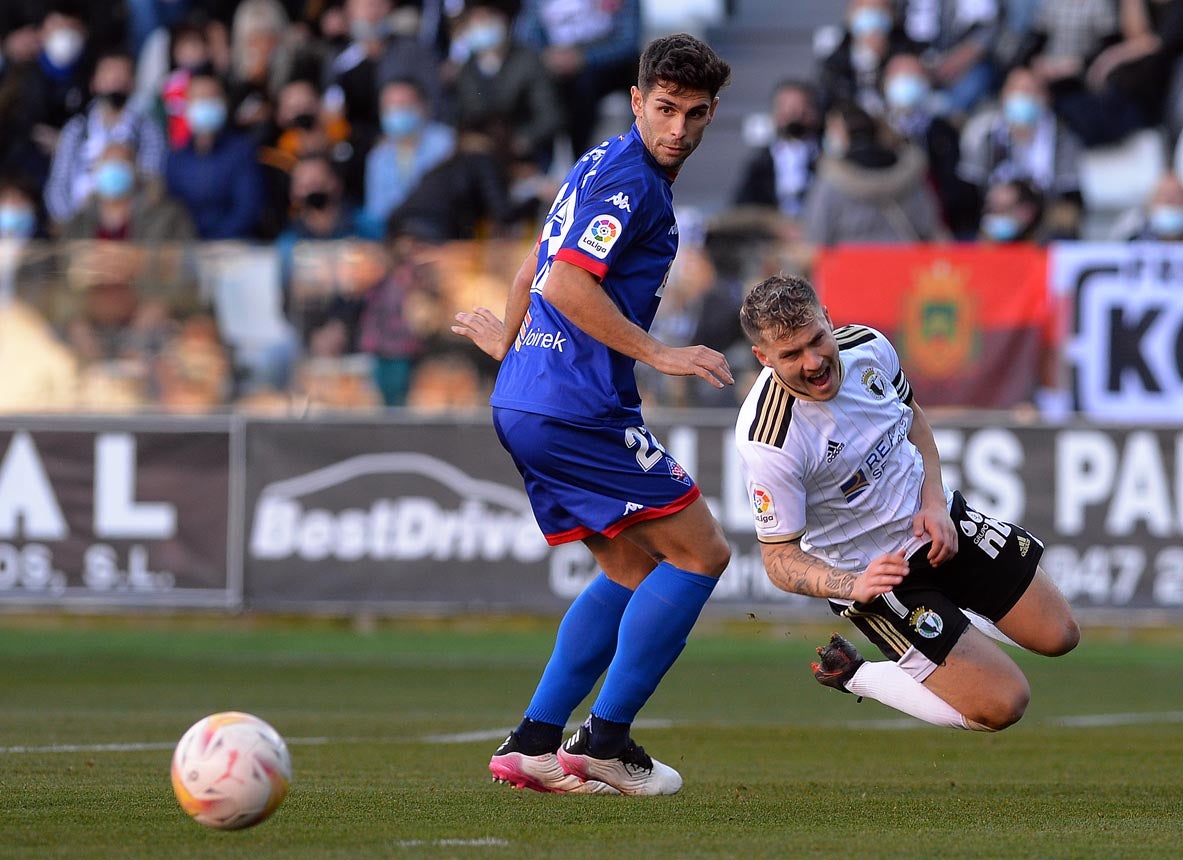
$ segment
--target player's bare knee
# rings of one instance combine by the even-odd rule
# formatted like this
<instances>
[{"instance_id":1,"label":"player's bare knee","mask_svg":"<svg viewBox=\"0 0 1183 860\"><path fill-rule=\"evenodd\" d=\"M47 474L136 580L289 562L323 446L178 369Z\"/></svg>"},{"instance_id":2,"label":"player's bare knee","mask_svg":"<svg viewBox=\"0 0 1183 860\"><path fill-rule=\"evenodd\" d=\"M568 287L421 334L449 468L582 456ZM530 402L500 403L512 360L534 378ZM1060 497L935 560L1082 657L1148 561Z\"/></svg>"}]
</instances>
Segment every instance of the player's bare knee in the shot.
<instances>
[{"instance_id":1,"label":"player's bare knee","mask_svg":"<svg viewBox=\"0 0 1183 860\"><path fill-rule=\"evenodd\" d=\"M731 557L731 547L722 534L717 534L706 545L702 547L700 564L702 573L716 578L721 576L729 564Z\"/></svg>"},{"instance_id":2,"label":"player's bare knee","mask_svg":"<svg viewBox=\"0 0 1183 860\"><path fill-rule=\"evenodd\" d=\"M1008 685L998 691L993 701L982 707L978 713L968 717L986 731L1000 731L1019 721L1025 712L1030 700L1030 689L1025 679L1020 683Z\"/></svg>"},{"instance_id":3,"label":"player's bare knee","mask_svg":"<svg viewBox=\"0 0 1183 860\"><path fill-rule=\"evenodd\" d=\"M1060 639L1055 650L1052 651L1048 656L1061 656L1070 652L1079 644L1080 638L1080 632L1079 627L1074 618L1069 617L1064 625L1062 626Z\"/></svg>"},{"instance_id":4,"label":"player's bare knee","mask_svg":"<svg viewBox=\"0 0 1183 860\"><path fill-rule=\"evenodd\" d=\"M1080 631L1076 620L1069 615L1057 628L1045 630L1040 642L1030 649L1044 656L1055 657L1065 655L1071 651L1078 645L1080 638Z\"/></svg>"}]
</instances>

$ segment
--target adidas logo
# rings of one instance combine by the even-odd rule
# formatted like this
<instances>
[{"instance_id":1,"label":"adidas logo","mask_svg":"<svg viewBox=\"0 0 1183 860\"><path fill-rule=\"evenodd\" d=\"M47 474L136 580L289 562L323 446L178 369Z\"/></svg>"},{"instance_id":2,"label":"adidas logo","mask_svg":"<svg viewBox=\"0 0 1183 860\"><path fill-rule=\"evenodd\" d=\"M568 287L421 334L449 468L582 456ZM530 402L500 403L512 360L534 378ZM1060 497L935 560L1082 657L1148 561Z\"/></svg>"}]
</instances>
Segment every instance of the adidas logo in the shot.
<instances>
[{"instance_id":1,"label":"adidas logo","mask_svg":"<svg viewBox=\"0 0 1183 860\"><path fill-rule=\"evenodd\" d=\"M624 516L634 512L642 510L644 507L643 505L632 502L627 502L624 509Z\"/></svg>"},{"instance_id":2,"label":"adidas logo","mask_svg":"<svg viewBox=\"0 0 1183 860\"><path fill-rule=\"evenodd\" d=\"M839 454L845 447L845 443L830 440L827 442L826 461L828 464L833 462Z\"/></svg>"}]
</instances>

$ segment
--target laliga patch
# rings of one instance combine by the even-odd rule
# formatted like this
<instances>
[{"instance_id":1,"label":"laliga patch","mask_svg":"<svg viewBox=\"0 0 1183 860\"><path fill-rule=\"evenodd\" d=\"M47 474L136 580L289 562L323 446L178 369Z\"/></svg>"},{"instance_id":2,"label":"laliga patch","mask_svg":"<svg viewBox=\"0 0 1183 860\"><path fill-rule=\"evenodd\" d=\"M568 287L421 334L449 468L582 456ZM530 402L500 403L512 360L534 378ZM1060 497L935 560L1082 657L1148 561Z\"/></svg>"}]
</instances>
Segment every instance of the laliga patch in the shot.
<instances>
[{"instance_id":1,"label":"laliga patch","mask_svg":"<svg viewBox=\"0 0 1183 860\"><path fill-rule=\"evenodd\" d=\"M578 242L578 246L594 256L601 259L605 258L622 232L622 226L620 221L612 215L604 214L593 218Z\"/></svg>"},{"instance_id":2,"label":"laliga patch","mask_svg":"<svg viewBox=\"0 0 1183 860\"><path fill-rule=\"evenodd\" d=\"M758 526L766 527L775 525L777 521L771 494L767 489L756 484L752 489L752 494L751 498L755 520Z\"/></svg>"},{"instance_id":3,"label":"laliga patch","mask_svg":"<svg viewBox=\"0 0 1183 860\"><path fill-rule=\"evenodd\" d=\"M936 638L943 630L943 619L935 612L922 606L914 610L909 617L909 623L917 632L921 636L928 639Z\"/></svg>"}]
</instances>

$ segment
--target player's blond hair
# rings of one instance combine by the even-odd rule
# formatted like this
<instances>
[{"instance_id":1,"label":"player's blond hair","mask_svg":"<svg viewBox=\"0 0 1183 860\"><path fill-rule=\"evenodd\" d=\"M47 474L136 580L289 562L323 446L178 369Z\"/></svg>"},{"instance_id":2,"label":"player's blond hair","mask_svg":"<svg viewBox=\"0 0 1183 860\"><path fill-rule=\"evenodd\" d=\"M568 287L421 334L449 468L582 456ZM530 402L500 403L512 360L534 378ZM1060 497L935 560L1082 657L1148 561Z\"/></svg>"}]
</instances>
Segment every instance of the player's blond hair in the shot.
<instances>
[{"instance_id":1,"label":"player's blond hair","mask_svg":"<svg viewBox=\"0 0 1183 860\"><path fill-rule=\"evenodd\" d=\"M803 278L784 274L770 277L753 287L745 298L740 311L740 322L745 333L752 342L767 342L781 339L800 329L810 325L824 315L818 295L812 285Z\"/></svg>"}]
</instances>

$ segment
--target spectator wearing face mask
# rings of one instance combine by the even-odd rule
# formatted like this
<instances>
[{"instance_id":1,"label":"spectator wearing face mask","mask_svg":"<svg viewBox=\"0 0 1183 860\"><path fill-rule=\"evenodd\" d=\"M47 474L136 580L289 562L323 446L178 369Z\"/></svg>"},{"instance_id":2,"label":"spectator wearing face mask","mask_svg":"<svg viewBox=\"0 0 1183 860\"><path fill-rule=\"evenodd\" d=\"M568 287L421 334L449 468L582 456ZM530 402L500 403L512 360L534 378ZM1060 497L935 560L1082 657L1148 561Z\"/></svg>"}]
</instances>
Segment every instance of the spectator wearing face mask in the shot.
<instances>
[{"instance_id":1,"label":"spectator wearing face mask","mask_svg":"<svg viewBox=\"0 0 1183 860\"><path fill-rule=\"evenodd\" d=\"M819 164L818 174L807 197L804 224L805 237L811 244L830 246L854 242L924 242L946 238L935 197L925 181L927 165L923 152L911 144L896 145L876 120L856 105L843 105L828 111L823 143L824 155Z\"/></svg>"},{"instance_id":2,"label":"spectator wearing face mask","mask_svg":"<svg viewBox=\"0 0 1183 860\"><path fill-rule=\"evenodd\" d=\"M389 82L382 87L380 99L383 136L367 155L365 183L365 214L373 220L384 224L390 215L408 196L430 170L448 158L455 149L455 132L451 127L428 119L428 109L423 93L414 81L406 79Z\"/></svg>"},{"instance_id":3,"label":"spectator wearing face mask","mask_svg":"<svg viewBox=\"0 0 1183 860\"><path fill-rule=\"evenodd\" d=\"M160 92L161 109L164 115L168 142L171 148L182 147L189 142L190 132L185 117L189 82L195 74L210 74L214 72L212 53L207 25L197 21L184 21L169 29L169 71L162 81Z\"/></svg>"},{"instance_id":4,"label":"spectator wearing face mask","mask_svg":"<svg viewBox=\"0 0 1183 860\"><path fill-rule=\"evenodd\" d=\"M1082 203L1079 170L1081 146L1074 134L1060 123L1050 108L1047 88L1029 68L1017 67L1008 74L1001 92L999 104L978 111L965 126L961 135L961 158L958 168L958 175L984 192L987 187L1012 179L1027 179L1044 196L1048 209L1048 228L1064 237L1078 233Z\"/></svg>"},{"instance_id":5,"label":"spectator wearing face mask","mask_svg":"<svg viewBox=\"0 0 1183 860\"><path fill-rule=\"evenodd\" d=\"M46 238L38 205L39 197L21 176L0 176L0 312L16 303L23 303L46 315L55 304L61 271L60 258L51 252L51 243L38 241ZM9 356L20 356L22 352L11 343L4 344L0 335L0 352L7 347Z\"/></svg>"},{"instance_id":6,"label":"spectator wearing face mask","mask_svg":"<svg viewBox=\"0 0 1183 860\"><path fill-rule=\"evenodd\" d=\"M364 153L379 133L378 96L380 85L392 80L413 79L423 94L428 114L436 115L441 112L443 100L438 61L433 51L418 41L414 35L398 32L393 25L391 0L345 0L344 12L349 42L329 63L326 72L325 106L329 111L341 115L354 129L356 146Z\"/></svg>"},{"instance_id":7,"label":"spectator wearing face mask","mask_svg":"<svg viewBox=\"0 0 1183 860\"><path fill-rule=\"evenodd\" d=\"M300 158L291 171L290 202L291 216L288 226L277 239L277 245L285 262L285 270L290 271L291 249L298 241L326 241L350 238L377 240L382 236L382 225L367 219L363 213L344 199L342 183L331 162L326 156L313 154Z\"/></svg>"},{"instance_id":8,"label":"spectator wearing face mask","mask_svg":"<svg viewBox=\"0 0 1183 860\"><path fill-rule=\"evenodd\" d=\"M262 209L264 196L262 178L253 143L245 136L227 126L227 109L224 89L219 79L210 75L196 75L190 80L185 117L192 136L187 145L170 153L167 161L166 178L168 191L186 206L202 239L245 239L254 237Z\"/></svg>"},{"instance_id":9,"label":"spectator wearing face mask","mask_svg":"<svg viewBox=\"0 0 1183 860\"><path fill-rule=\"evenodd\" d=\"M510 37L509 16L500 3L482 0L467 5L456 23L456 37L470 54L459 70L454 87L456 125L483 128L492 138L496 151L502 154L507 169L535 167L537 171L546 171L551 163L555 139L561 128L562 109L554 82L542 66L536 50Z\"/></svg>"},{"instance_id":10,"label":"spectator wearing face mask","mask_svg":"<svg viewBox=\"0 0 1183 860\"><path fill-rule=\"evenodd\" d=\"M93 169L93 191L78 212L64 225L60 235L66 239L126 240L145 244L193 240L196 236L196 230L185 208L176 201L164 195L158 183L146 184L136 171L137 152L131 143L113 141L107 145L96 160Z\"/></svg>"},{"instance_id":11,"label":"spectator wearing face mask","mask_svg":"<svg viewBox=\"0 0 1183 860\"><path fill-rule=\"evenodd\" d=\"M773 92L771 110L776 136L770 144L753 153L745 166L734 200L737 206L759 206L777 209L786 216L794 218L801 216L807 191L813 178L817 159L820 154L820 120L813 90L807 83L787 79L778 84Z\"/></svg>"},{"instance_id":12,"label":"spectator wearing face mask","mask_svg":"<svg viewBox=\"0 0 1183 860\"><path fill-rule=\"evenodd\" d=\"M1177 173L1169 172L1163 175L1156 184L1148 200L1142 205L1120 216L1111 233L1111 237L1118 240L1170 242L1183 242L1183 183Z\"/></svg>"},{"instance_id":13,"label":"spectator wearing face mask","mask_svg":"<svg viewBox=\"0 0 1183 860\"><path fill-rule=\"evenodd\" d=\"M294 79L283 86L277 94L274 121L269 125L264 144L260 147L258 155L264 176L266 201L262 232L263 237L275 237L287 226L290 213L290 183L292 170L305 157L322 155L332 162L336 171L344 177L349 177L345 190L346 197L357 200L362 198L364 164L357 166L356 152L348 142L349 126L341 119L323 110L320 90L314 82L304 79Z\"/></svg>"},{"instance_id":14,"label":"spectator wearing face mask","mask_svg":"<svg viewBox=\"0 0 1183 860\"><path fill-rule=\"evenodd\" d=\"M1044 211L1042 194L1028 181L1021 179L1011 179L992 186L987 191L980 224L980 240L1000 244L1005 243L1042 242L1046 239L1041 228Z\"/></svg>"},{"instance_id":15,"label":"spectator wearing face mask","mask_svg":"<svg viewBox=\"0 0 1183 860\"><path fill-rule=\"evenodd\" d=\"M980 196L976 188L956 175L961 152L959 134L949 121L936 112L929 75L916 55L904 53L895 55L887 64L884 73L884 97L887 108L885 118L888 125L895 134L923 151L928 159L928 182L935 192L941 207L942 219L953 235L959 238L972 238L977 229Z\"/></svg>"},{"instance_id":16,"label":"spectator wearing face mask","mask_svg":"<svg viewBox=\"0 0 1183 860\"><path fill-rule=\"evenodd\" d=\"M62 2L48 3L30 42L23 49L35 48L31 57L21 60L16 56L8 58L11 65L5 69L0 87L0 168L24 176L32 187L40 188L44 185L61 128L71 116L83 108L87 97L88 49L88 31L79 5Z\"/></svg>"},{"instance_id":17,"label":"spectator wearing face mask","mask_svg":"<svg viewBox=\"0 0 1183 860\"><path fill-rule=\"evenodd\" d=\"M163 133L151 118L129 103L134 83L134 63L130 56L119 51L99 56L90 83L93 99L89 109L76 115L63 126L45 190L45 205L52 219L59 224L65 223L79 211L95 189L95 166L101 153L112 143L127 144L136 154L134 171L144 183L158 184L163 173L167 150Z\"/></svg>"},{"instance_id":18,"label":"spectator wearing face mask","mask_svg":"<svg viewBox=\"0 0 1183 860\"><path fill-rule=\"evenodd\" d=\"M26 240L44 237L36 201L26 185L18 179L9 177L0 179L0 240Z\"/></svg>"},{"instance_id":19,"label":"spectator wearing face mask","mask_svg":"<svg viewBox=\"0 0 1183 860\"><path fill-rule=\"evenodd\" d=\"M911 50L912 46L896 23L891 0L850 0L847 7L843 37L835 49L821 62L819 71L820 93L823 111L837 104L854 103L873 115L881 115L884 108L881 85L882 71L893 54Z\"/></svg>"}]
</instances>

